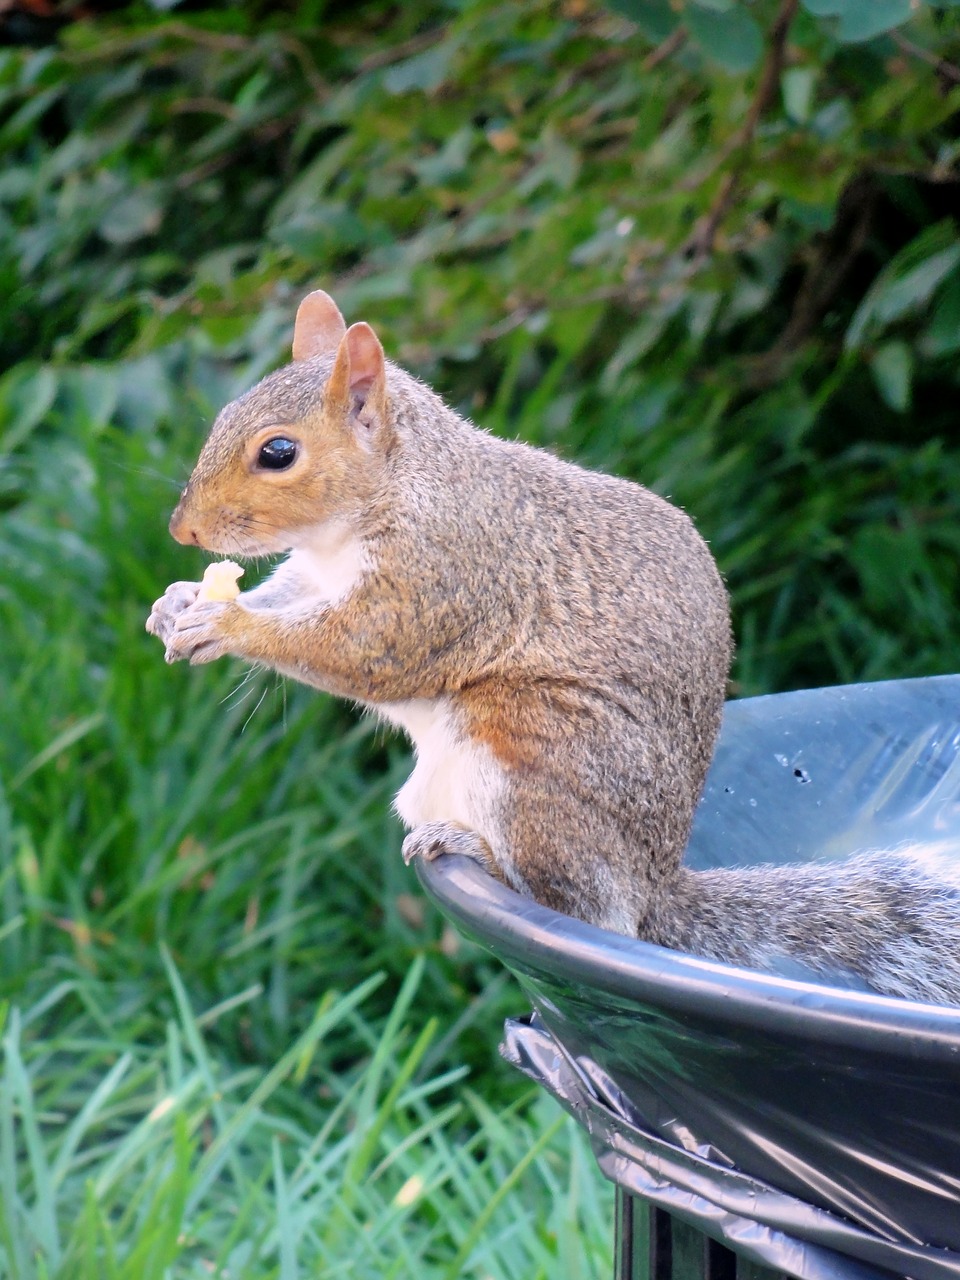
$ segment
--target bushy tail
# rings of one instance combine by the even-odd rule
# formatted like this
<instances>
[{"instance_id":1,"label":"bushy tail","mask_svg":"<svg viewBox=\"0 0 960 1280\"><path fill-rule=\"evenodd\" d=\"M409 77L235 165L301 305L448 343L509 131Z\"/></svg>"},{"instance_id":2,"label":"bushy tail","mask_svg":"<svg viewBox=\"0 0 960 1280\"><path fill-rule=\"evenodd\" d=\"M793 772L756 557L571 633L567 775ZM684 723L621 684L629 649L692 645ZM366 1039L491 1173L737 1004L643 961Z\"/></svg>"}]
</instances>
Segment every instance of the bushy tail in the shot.
<instances>
[{"instance_id":1,"label":"bushy tail","mask_svg":"<svg viewBox=\"0 0 960 1280\"><path fill-rule=\"evenodd\" d=\"M694 872L685 869L663 892L641 935L647 939L694 954L790 977L803 977L929 1002L960 1005L960 845L918 846L858 856L824 865L763 866Z\"/></svg>"}]
</instances>

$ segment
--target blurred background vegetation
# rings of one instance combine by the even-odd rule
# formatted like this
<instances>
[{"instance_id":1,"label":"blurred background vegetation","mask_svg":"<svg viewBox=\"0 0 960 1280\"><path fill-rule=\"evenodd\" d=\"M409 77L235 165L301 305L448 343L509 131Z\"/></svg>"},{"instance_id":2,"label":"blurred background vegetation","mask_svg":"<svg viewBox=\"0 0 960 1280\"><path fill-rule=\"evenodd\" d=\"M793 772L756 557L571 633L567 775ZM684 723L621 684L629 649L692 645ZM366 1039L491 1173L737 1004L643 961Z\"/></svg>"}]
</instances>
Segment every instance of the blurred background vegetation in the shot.
<instances>
[{"instance_id":1,"label":"blurred background vegetation","mask_svg":"<svg viewBox=\"0 0 960 1280\"><path fill-rule=\"evenodd\" d=\"M957 670L960 450L954 421L960 345L960 25L956 7L887 0L502 0L87 3L4 0L0 8L0 981L5 998L0 1096L0 1275L14 1277L311 1276L532 1277L607 1275L610 1199L578 1134L496 1061L499 1021L525 1003L498 969L442 926L403 867L388 801L409 766L405 746L327 700L236 668L168 669L142 626L150 603L171 579L199 576L198 557L169 541L165 520L216 407L286 358L299 295L318 284L379 330L387 351L483 425L641 480L688 508L713 546L731 588L739 643L734 694Z\"/></svg>"}]
</instances>

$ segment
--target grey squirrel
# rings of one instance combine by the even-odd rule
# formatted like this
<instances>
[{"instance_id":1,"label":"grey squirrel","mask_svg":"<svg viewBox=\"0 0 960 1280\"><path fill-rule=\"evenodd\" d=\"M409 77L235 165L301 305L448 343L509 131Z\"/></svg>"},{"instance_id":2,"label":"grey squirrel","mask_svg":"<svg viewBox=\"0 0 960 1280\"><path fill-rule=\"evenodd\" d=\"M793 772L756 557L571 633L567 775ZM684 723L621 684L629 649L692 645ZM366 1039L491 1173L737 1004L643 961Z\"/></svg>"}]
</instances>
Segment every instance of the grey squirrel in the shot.
<instances>
[{"instance_id":1,"label":"grey squirrel","mask_svg":"<svg viewBox=\"0 0 960 1280\"><path fill-rule=\"evenodd\" d=\"M289 553L266 581L232 600L197 601L199 583L174 583L154 605L146 628L165 642L167 660L203 663L230 654L363 704L410 735L417 765L395 802L408 829L403 857L432 858L445 849L468 855L522 894L598 926L715 959L763 968L785 958L816 974L848 970L882 993L960 1004L960 896L956 885L929 874L908 855L879 853L838 865L690 872L680 862L718 733L732 648L727 594L711 554L685 513L636 483L586 470L518 442L495 438L451 411L431 389L389 361L368 324L347 326L331 297L317 290L302 301L294 324L293 361L221 410L170 521L178 541L230 556Z\"/></svg>"}]
</instances>

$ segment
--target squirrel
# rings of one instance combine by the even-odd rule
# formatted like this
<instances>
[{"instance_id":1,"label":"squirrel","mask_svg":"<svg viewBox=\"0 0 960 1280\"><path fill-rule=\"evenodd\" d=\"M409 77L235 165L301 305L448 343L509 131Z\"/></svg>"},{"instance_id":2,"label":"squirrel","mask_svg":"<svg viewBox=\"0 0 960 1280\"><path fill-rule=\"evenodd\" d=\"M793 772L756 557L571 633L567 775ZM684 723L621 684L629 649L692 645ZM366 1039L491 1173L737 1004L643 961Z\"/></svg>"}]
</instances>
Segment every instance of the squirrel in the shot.
<instances>
[{"instance_id":1,"label":"squirrel","mask_svg":"<svg viewBox=\"0 0 960 1280\"><path fill-rule=\"evenodd\" d=\"M719 729L733 647L728 596L713 556L686 513L637 483L581 468L547 451L487 434L451 409L430 388L387 359L373 329L363 321L347 327L333 299L318 289L303 299L296 314L291 362L220 411L169 523L180 543L239 558L287 553L269 578L231 601L199 602L199 583L175 582L153 606L146 628L165 643L167 662L205 663L229 654L368 707L411 737L417 764L394 804L407 829L404 860L454 852L469 856L514 890L599 927L717 960L763 969L795 963L810 975L852 974L878 993L960 1004L960 889L902 854L866 855L838 865L691 871L680 863Z\"/></svg>"}]
</instances>

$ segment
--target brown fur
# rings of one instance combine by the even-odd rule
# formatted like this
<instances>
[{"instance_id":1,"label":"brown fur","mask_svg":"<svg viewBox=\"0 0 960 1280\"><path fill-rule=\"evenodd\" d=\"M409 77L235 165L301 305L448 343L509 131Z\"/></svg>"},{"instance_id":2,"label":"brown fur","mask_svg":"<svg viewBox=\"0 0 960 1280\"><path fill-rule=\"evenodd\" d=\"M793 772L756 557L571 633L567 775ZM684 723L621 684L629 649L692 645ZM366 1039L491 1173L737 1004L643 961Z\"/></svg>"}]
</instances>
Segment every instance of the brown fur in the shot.
<instances>
[{"instance_id":1,"label":"brown fur","mask_svg":"<svg viewBox=\"0 0 960 1280\"><path fill-rule=\"evenodd\" d=\"M472 854L511 884L550 906L601 925L737 962L775 963L778 955L799 956L817 972L839 967L861 973L880 990L960 997L960 972L928 982L921 972L931 957L918 951L894 978L874 962L877 913L873 911L869 946L856 943L856 904L871 902L877 871L862 866L840 894L833 879L802 873L797 884L812 896L804 911L784 929L788 879L784 871L690 874L679 867L719 726L732 647L726 595L712 557L687 515L637 484L578 468L546 453L478 431L406 372L387 362L369 326L345 327L332 301L317 293L302 306L294 348L303 356L222 410L170 523L179 540L231 555L296 549L320 529L344 529L362 544L370 565L345 600L304 608L296 581L278 578L266 603L195 606L187 584L178 584L156 605L148 626L168 643L168 657L203 661L228 653L261 663L323 689L373 705L437 699L450 708L463 740L486 750L505 780L489 830L431 820L408 837L405 855L430 857L446 846ZM255 447L272 433L296 440L301 452L290 472L258 471ZM881 913L889 935L896 913Z\"/></svg>"}]
</instances>

